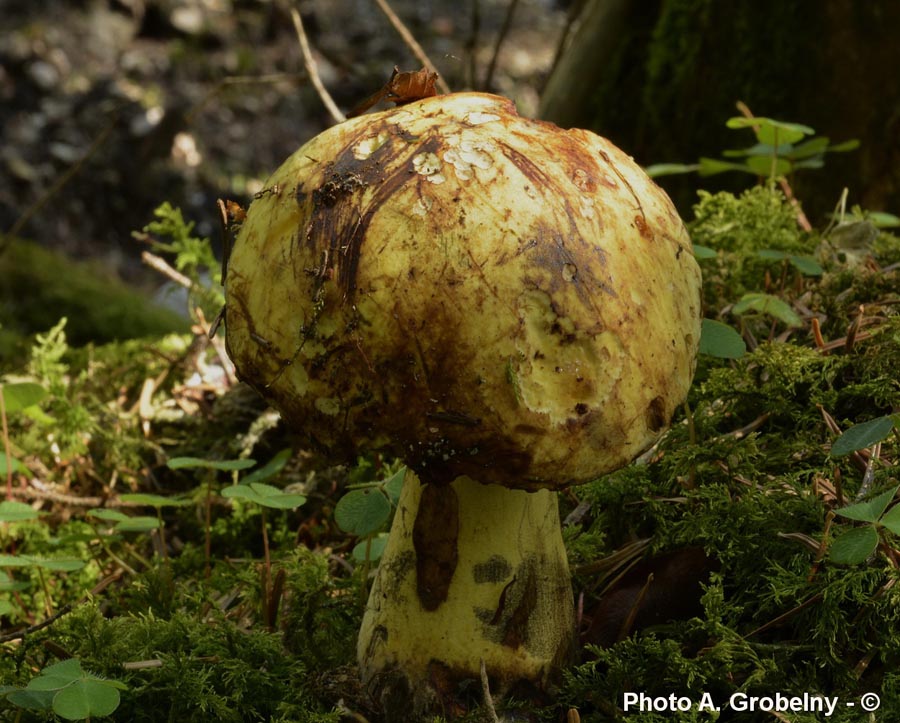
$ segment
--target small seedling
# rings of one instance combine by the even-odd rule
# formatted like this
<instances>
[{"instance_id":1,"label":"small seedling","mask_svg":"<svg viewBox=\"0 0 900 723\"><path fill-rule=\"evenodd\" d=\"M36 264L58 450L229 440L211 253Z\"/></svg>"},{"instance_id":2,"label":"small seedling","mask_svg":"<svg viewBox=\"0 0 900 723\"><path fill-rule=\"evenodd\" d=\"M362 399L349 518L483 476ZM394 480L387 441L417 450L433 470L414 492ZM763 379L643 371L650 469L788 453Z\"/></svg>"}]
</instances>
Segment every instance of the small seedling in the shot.
<instances>
[{"instance_id":1,"label":"small seedling","mask_svg":"<svg viewBox=\"0 0 900 723\"><path fill-rule=\"evenodd\" d=\"M31 382L19 382L17 383L0 383L0 426L3 436L3 451L0 451L0 474L6 478L7 482L6 495L9 499L12 495L12 472L24 472L25 468L19 460L12 456L10 446L8 432L8 415L22 411L31 410L48 395L47 390L39 384Z\"/></svg>"},{"instance_id":2,"label":"small seedling","mask_svg":"<svg viewBox=\"0 0 900 723\"><path fill-rule=\"evenodd\" d=\"M118 510L104 508L89 511L88 515L93 518L113 523L113 529L117 532L148 532L158 527L160 523L157 518L149 516L130 516Z\"/></svg>"},{"instance_id":3,"label":"small seedling","mask_svg":"<svg viewBox=\"0 0 900 723\"><path fill-rule=\"evenodd\" d=\"M653 165L644 170L652 177L696 172L703 177L735 171L769 179L771 183L779 178L792 175L798 170L823 168L825 153L844 152L856 149L860 144L856 139L832 145L829 138L814 136L815 130L805 125L775 120L770 118L738 116L728 119L726 126L732 129L752 129L758 142L747 148L723 151L726 160L703 157L695 164L684 164L670 163Z\"/></svg>"},{"instance_id":4,"label":"small seedling","mask_svg":"<svg viewBox=\"0 0 900 723\"><path fill-rule=\"evenodd\" d=\"M0 554L0 568L31 568L35 569L43 591L45 611L48 616L53 616L52 597L45 572L71 572L79 570L85 566L85 561L73 558L47 558L25 555Z\"/></svg>"},{"instance_id":5,"label":"small seedling","mask_svg":"<svg viewBox=\"0 0 900 723\"><path fill-rule=\"evenodd\" d=\"M900 536L900 506L896 505L886 512L888 505L893 501L900 484L868 501L854 504L835 511L838 516L855 521L868 523L864 526L851 529L841 534L833 540L829 555L831 561L840 564L854 565L864 562L876 549L880 540L884 539L884 530Z\"/></svg>"},{"instance_id":6,"label":"small seedling","mask_svg":"<svg viewBox=\"0 0 900 723\"><path fill-rule=\"evenodd\" d=\"M809 256L805 256L788 254L782 251L771 249L762 249L757 252L757 256L763 259L773 261L781 261L785 266L789 265L794 267L800 273L807 276L821 276L825 271L818 262L813 258Z\"/></svg>"},{"instance_id":7,"label":"small seedling","mask_svg":"<svg viewBox=\"0 0 900 723\"><path fill-rule=\"evenodd\" d=\"M799 327L803 324L802 320L786 301L769 294L752 292L746 294L732 307L732 312L739 315L755 312L773 317L790 327Z\"/></svg>"},{"instance_id":8,"label":"small seedling","mask_svg":"<svg viewBox=\"0 0 900 723\"><path fill-rule=\"evenodd\" d=\"M111 715L118 707L120 702L120 690L127 690L127 686L119 681L104 679L83 670L78 659L70 659L46 667L22 689L9 686L0 687L0 695L5 695L8 701L19 707L30 710L51 711L65 720L83 720Z\"/></svg>"},{"instance_id":9,"label":"small seedling","mask_svg":"<svg viewBox=\"0 0 900 723\"><path fill-rule=\"evenodd\" d=\"M211 534L212 488L216 471L230 471L236 474L240 470L246 469L255 465L255 460L249 459L223 460L210 460L194 457L174 457L167 462L167 466L172 470L185 469L205 469L205 562L206 578L211 575Z\"/></svg>"},{"instance_id":10,"label":"small seedling","mask_svg":"<svg viewBox=\"0 0 900 723\"><path fill-rule=\"evenodd\" d=\"M277 610L277 595L276 588L280 589L280 584L273 585L271 581L271 560L266 512L267 508L278 509L293 509L306 503L305 495L289 493L261 481L273 477L285 466L291 455L290 449L281 452L265 465L251 473L238 484L225 488L222 492L222 496L231 499L240 499L258 505L261 511L261 519L264 554L263 579L262 583L263 599L262 603L263 617L270 628L274 627Z\"/></svg>"},{"instance_id":11,"label":"small seedling","mask_svg":"<svg viewBox=\"0 0 900 723\"><path fill-rule=\"evenodd\" d=\"M377 535L384 527L390 518L392 510L397 505L407 468L403 467L389 478L376 482L356 485L338 501L335 510L335 520L342 531L364 538L353 550L353 557L358 560L367 562L379 559L386 543L386 536L382 539Z\"/></svg>"}]
</instances>

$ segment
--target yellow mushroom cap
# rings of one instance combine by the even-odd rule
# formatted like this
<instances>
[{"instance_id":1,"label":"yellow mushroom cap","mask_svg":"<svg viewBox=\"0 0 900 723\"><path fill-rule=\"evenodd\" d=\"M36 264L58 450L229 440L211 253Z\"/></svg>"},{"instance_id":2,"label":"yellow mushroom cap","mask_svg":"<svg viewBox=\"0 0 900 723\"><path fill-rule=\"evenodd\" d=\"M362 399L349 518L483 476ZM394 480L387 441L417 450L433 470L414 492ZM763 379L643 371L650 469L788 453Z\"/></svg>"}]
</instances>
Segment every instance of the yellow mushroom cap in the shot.
<instances>
[{"instance_id":1,"label":"yellow mushroom cap","mask_svg":"<svg viewBox=\"0 0 900 723\"><path fill-rule=\"evenodd\" d=\"M226 278L228 348L240 375L278 407L287 423L339 458L377 449L402 458L428 482L446 482L461 475L523 489L554 488L585 481L624 465L654 443L687 393L694 369L700 331L700 275L685 228L667 195L627 156L601 136L519 117L511 101L484 93L442 95L338 124L306 143L277 170L251 205L231 253Z\"/></svg>"}]
</instances>

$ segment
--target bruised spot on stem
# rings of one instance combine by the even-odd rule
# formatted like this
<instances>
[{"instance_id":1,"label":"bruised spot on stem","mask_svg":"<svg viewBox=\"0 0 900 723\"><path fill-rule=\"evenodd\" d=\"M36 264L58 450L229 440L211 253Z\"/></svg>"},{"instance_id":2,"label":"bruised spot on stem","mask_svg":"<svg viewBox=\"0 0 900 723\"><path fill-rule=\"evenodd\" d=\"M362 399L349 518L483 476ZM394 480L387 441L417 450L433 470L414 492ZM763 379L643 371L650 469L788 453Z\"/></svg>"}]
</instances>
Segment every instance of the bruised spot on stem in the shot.
<instances>
[{"instance_id":1,"label":"bruised spot on stem","mask_svg":"<svg viewBox=\"0 0 900 723\"><path fill-rule=\"evenodd\" d=\"M537 604L537 582L535 578L535 572L532 565L525 563L524 570L520 569L523 574L517 600L506 623L502 640L502 645L515 649L524 644L528 639L528 632L529 622ZM509 602L509 594L505 600Z\"/></svg>"},{"instance_id":2,"label":"bruised spot on stem","mask_svg":"<svg viewBox=\"0 0 900 723\"><path fill-rule=\"evenodd\" d=\"M499 583L509 578L513 571L512 565L502 556L495 554L484 562L478 563L473 567L473 579L476 584L487 583Z\"/></svg>"},{"instance_id":3,"label":"bruised spot on stem","mask_svg":"<svg viewBox=\"0 0 900 723\"><path fill-rule=\"evenodd\" d=\"M448 485L426 484L423 488L416 518L413 527L413 544L416 554L416 584L418 597L425 611L435 611L446 599L458 560L459 508L457 493Z\"/></svg>"}]
</instances>

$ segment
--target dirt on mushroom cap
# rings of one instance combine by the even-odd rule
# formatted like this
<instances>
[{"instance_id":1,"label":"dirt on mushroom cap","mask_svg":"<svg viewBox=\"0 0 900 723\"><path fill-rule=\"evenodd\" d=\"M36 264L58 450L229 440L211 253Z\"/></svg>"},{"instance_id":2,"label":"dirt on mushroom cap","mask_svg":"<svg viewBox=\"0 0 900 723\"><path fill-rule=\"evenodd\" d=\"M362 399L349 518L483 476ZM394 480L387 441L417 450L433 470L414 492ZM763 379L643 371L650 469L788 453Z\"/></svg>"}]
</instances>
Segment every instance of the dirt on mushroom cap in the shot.
<instances>
[{"instance_id":1,"label":"dirt on mushroom cap","mask_svg":"<svg viewBox=\"0 0 900 723\"><path fill-rule=\"evenodd\" d=\"M380 448L405 460L428 482L445 482L464 474L480 481L530 489L582 482L623 465L654 442L688 392L700 330L700 276L684 226L667 196L621 150L594 134L518 117L510 100L485 94L461 93L432 98L342 123L315 137L286 161L251 205L229 261L226 285L228 346L240 375L271 400L291 425L338 457Z\"/></svg>"}]
</instances>

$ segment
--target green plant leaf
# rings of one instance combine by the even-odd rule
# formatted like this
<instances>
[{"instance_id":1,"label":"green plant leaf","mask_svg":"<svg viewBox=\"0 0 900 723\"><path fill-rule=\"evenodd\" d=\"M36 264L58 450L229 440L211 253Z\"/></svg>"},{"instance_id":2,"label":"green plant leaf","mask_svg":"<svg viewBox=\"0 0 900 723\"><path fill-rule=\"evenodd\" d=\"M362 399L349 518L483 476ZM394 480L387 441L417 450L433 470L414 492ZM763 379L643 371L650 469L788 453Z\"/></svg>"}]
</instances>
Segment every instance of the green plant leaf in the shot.
<instances>
[{"instance_id":1,"label":"green plant leaf","mask_svg":"<svg viewBox=\"0 0 900 723\"><path fill-rule=\"evenodd\" d=\"M62 718L69 720L83 720L91 716L91 706L84 686L75 682L61 689L55 694L52 704L53 711Z\"/></svg>"},{"instance_id":2,"label":"green plant leaf","mask_svg":"<svg viewBox=\"0 0 900 723\"><path fill-rule=\"evenodd\" d=\"M880 518L894 497L900 485L899 485L867 501L850 505L841 509L835 510L835 514L845 518L866 522L875 522Z\"/></svg>"},{"instance_id":3,"label":"green plant leaf","mask_svg":"<svg viewBox=\"0 0 900 723\"><path fill-rule=\"evenodd\" d=\"M825 152L828 146L829 141L829 137L820 136L808 140L781 154L790 159L796 161L816 156L819 156Z\"/></svg>"},{"instance_id":4,"label":"green plant leaf","mask_svg":"<svg viewBox=\"0 0 900 723\"><path fill-rule=\"evenodd\" d=\"M51 708L59 716L67 720L82 720L87 718L107 716L116 710L120 701L119 690L128 688L120 682L100 679L83 670L78 659L69 659L44 668L39 675L30 681L24 690L11 694L7 697L17 705L46 710ZM21 702L12 698L14 694Z\"/></svg>"},{"instance_id":5,"label":"green plant leaf","mask_svg":"<svg viewBox=\"0 0 900 723\"><path fill-rule=\"evenodd\" d=\"M780 261L788 258L788 254L779 250L769 249L764 249L757 251L757 257L768 260L778 260Z\"/></svg>"},{"instance_id":6,"label":"green plant leaf","mask_svg":"<svg viewBox=\"0 0 900 723\"><path fill-rule=\"evenodd\" d=\"M8 701L21 708L32 710L41 710L48 711L51 709L53 697L55 693L52 691L38 691L23 689L8 694L6 697Z\"/></svg>"},{"instance_id":7,"label":"green plant leaf","mask_svg":"<svg viewBox=\"0 0 900 723\"><path fill-rule=\"evenodd\" d=\"M746 345L740 334L730 326L714 320L703 319L701 329L699 348L700 353L719 358L736 359L746 354Z\"/></svg>"},{"instance_id":8,"label":"green plant leaf","mask_svg":"<svg viewBox=\"0 0 900 723\"><path fill-rule=\"evenodd\" d=\"M724 161L717 159L702 157L700 160L698 172L701 177L716 175L723 172L736 171L757 175L750 167L745 164L741 164Z\"/></svg>"},{"instance_id":9,"label":"green plant leaf","mask_svg":"<svg viewBox=\"0 0 900 723\"><path fill-rule=\"evenodd\" d=\"M824 156L814 156L809 158L797 161L793 163L794 170L805 169L819 169L824 167L825 163Z\"/></svg>"},{"instance_id":10,"label":"green plant leaf","mask_svg":"<svg viewBox=\"0 0 900 723\"><path fill-rule=\"evenodd\" d=\"M41 558L24 555L18 555L0 554L0 567L36 567L53 571L77 571L85 566L85 561L72 558Z\"/></svg>"},{"instance_id":11,"label":"green plant leaf","mask_svg":"<svg viewBox=\"0 0 900 723\"><path fill-rule=\"evenodd\" d=\"M56 690L70 684L83 676L83 672L80 661L75 658L71 658L45 667L38 676L32 679L26 686L26 690Z\"/></svg>"},{"instance_id":12,"label":"green plant leaf","mask_svg":"<svg viewBox=\"0 0 900 723\"><path fill-rule=\"evenodd\" d=\"M749 311L754 311L772 316L790 326L795 327L802 326L802 320L787 303L777 297L768 294L758 293L749 293L744 295L738 303L734 305L733 312L740 315Z\"/></svg>"},{"instance_id":13,"label":"green plant leaf","mask_svg":"<svg viewBox=\"0 0 900 723\"><path fill-rule=\"evenodd\" d=\"M120 495L120 500L140 505L150 506L158 508L164 507L183 506L191 504L189 501L154 494L134 493L129 493Z\"/></svg>"},{"instance_id":14,"label":"green plant leaf","mask_svg":"<svg viewBox=\"0 0 900 723\"><path fill-rule=\"evenodd\" d=\"M82 569L87 563L83 560L72 558L32 558L35 566L46 570L62 572L70 572Z\"/></svg>"},{"instance_id":15,"label":"green plant leaf","mask_svg":"<svg viewBox=\"0 0 900 723\"><path fill-rule=\"evenodd\" d=\"M900 535L900 505L896 505L883 515L879 521L880 524L895 534Z\"/></svg>"},{"instance_id":16,"label":"green plant leaf","mask_svg":"<svg viewBox=\"0 0 900 723\"><path fill-rule=\"evenodd\" d=\"M886 438L894 428L894 419L890 416L883 416L852 426L843 432L832 445L830 454L835 457L842 456L861 449L869 447Z\"/></svg>"},{"instance_id":17,"label":"green plant leaf","mask_svg":"<svg viewBox=\"0 0 900 723\"><path fill-rule=\"evenodd\" d=\"M37 519L45 513L35 510L30 505L17 501L4 501L0 503L0 522L19 522Z\"/></svg>"},{"instance_id":18,"label":"green plant leaf","mask_svg":"<svg viewBox=\"0 0 900 723\"><path fill-rule=\"evenodd\" d=\"M876 549L878 542L878 534L872 525L848 530L833 540L829 553L829 558L833 563L852 565L864 562Z\"/></svg>"},{"instance_id":19,"label":"green plant leaf","mask_svg":"<svg viewBox=\"0 0 900 723\"><path fill-rule=\"evenodd\" d=\"M722 156L730 158L741 158L753 156L771 156L774 154L781 156L786 155L793 150L794 146L789 143L783 143L776 148L771 145L762 143L758 143L753 146L743 149L735 149L722 151Z\"/></svg>"},{"instance_id":20,"label":"green plant leaf","mask_svg":"<svg viewBox=\"0 0 900 723\"><path fill-rule=\"evenodd\" d=\"M107 716L114 712L120 703L120 694L116 687L97 679L87 677L70 685L58 692L53 699L53 709L56 714L68 720L82 720L89 717L96 717Z\"/></svg>"},{"instance_id":21,"label":"green plant leaf","mask_svg":"<svg viewBox=\"0 0 900 723\"><path fill-rule=\"evenodd\" d=\"M175 470L189 468L201 468L218 470L223 471L233 471L246 469L255 465L255 460L247 459L225 460L210 460L194 457L176 457L168 460L167 465L169 468Z\"/></svg>"},{"instance_id":22,"label":"green plant leaf","mask_svg":"<svg viewBox=\"0 0 900 723\"><path fill-rule=\"evenodd\" d=\"M115 530L123 532L147 532L156 529L160 526L158 518L147 516L137 516L133 517L128 517L124 520L120 521L115 525Z\"/></svg>"},{"instance_id":23,"label":"green plant leaf","mask_svg":"<svg viewBox=\"0 0 900 723\"><path fill-rule=\"evenodd\" d=\"M645 173L650 177L653 178L671 175L685 174L697 171L700 164L663 163L650 165L644 168Z\"/></svg>"},{"instance_id":24,"label":"green plant leaf","mask_svg":"<svg viewBox=\"0 0 900 723\"><path fill-rule=\"evenodd\" d=\"M28 589L30 586L30 582L19 582L10 577L5 571L0 570L0 592L10 592Z\"/></svg>"},{"instance_id":25,"label":"green plant leaf","mask_svg":"<svg viewBox=\"0 0 900 723\"><path fill-rule=\"evenodd\" d=\"M222 490L222 495L227 498L240 498L266 507L280 509L291 509L303 505L306 501L306 497L298 494L287 493L276 487L262 483L252 482L248 484L233 485Z\"/></svg>"},{"instance_id":26,"label":"green plant leaf","mask_svg":"<svg viewBox=\"0 0 900 723\"><path fill-rule=\"evenodd\" d=\"M9 458L11 468L13 473L23 473L28 472L26 468L19 460L14 457ZM5 476L8 474L9 470L7 459L5 452L0 452L0 476Z\"/></svg>"},{"instance_id":27,"label":"green plant leaf","mask_svg":"<svg viewBox=\"0 0 900 723\"><path fill-rule=\"evenodd\" d=\"M407 468L403 467L383 483L383 489L387 494L392 504L396 505L399 500L406 474Z\"/></svg>"},{"instance_id":28,"label":"green plant leaf","mask_svg":"<svg viewBox=\"0 0 900 723\"><path fill-rule=\"evenodd\" d=\"M900 227L900 217L886 212L869 212L866 214L868 222L869 221L878 228L893 228Z\"/></svg>"},{"instance_id":29,"label":"green plant leaf","mask_svg":"<svg viewBox=\"0 0 900 723\"><path fill-rule=\"evenodd\" d=\"M819 264L816 260L808 256L797 256L791 255L788 260L794 267L804 275L813 276L820 276L824 273L824 269Z\"/></svg>"},{"instance_id":30,"label":"green plant leaf","mask_svg":"<svg viewBox=\"0 0 900 723\"><path fill-rule=\"evenodd\" d=\"M0 384L0 393L3 397L6 414L12 414L37 404L49 395L48 391L41 385L33 382L12 383Z\"/></svg>"},{"instance_id":31,"label":"green plant leaf","mask_svg":"<svg viewBox=\"0 0 900 723\"><path fill-rule=\"evenodd\" d=\"M363 537L380 530L390 517L391 509L391 504L386 495L378 488L351 490L339 500L335 508L335 519L340 528L345 532Z\"/></svg>"},{"instance_id":32,"label":"green plant leaf","mask_svg":"<svg viewBox=\"0 0 900 723\"><path fill-rule=\"evenodd\" d=\"M744 128L753 128L759 142L773 146L784 143L795 144L807 136L815 133L814 129L801 124L780 121L764 117L757 117L749 118L741 116L731 118L726 122L726 126L733 129Z\"/></svg>"},{"instance_id":33,"label":"green plant leaf","mask_svg":"<svg viewBox=\"0 0 900 723\"><path fill-rule=\"evenodd\" d=\"M353 548L352 557L359 562L365 562L368 549L368 561L376 561L380 559L383 553L389 538L389 533L380 533L372 537L361 541Z\"/></svg>"},{"instance_id":34,"label":"green plant leaf","mask_svg":"<svg viewBox=\"0 0 900 723\"><path fill-rule=\"evenodd\" d=\"M857 139L851 139L840 143L832 145L827 148L827 152L846 152L854 150L860 146L860 141Z\"/></svg>"},{"instance_id":35,"label":"green plant leaf","mask_svg":"<svg viewBox=\"0 0 900 723\"><path fill-rule=\"evenodd\" d=\"M772 176L784 176L791 172L791 164L787 159L779 157L772 157L754 156L748 158L746 164L756 175L765 177Z\"/></svg>"},{"instance_id":36,"label":"green plant leaf","mask_svg":"<svg viewBox=\"0 0 900 723\"><path fill-rule=\"evenodd\" d=\"M129 520L129 516L115 509L99 508L100 509L89 510L87 514L92 517L103 520L117 522Z\"/></svg>"},{"instance_id":37,"label":"green plant leaf","mask_svg":"<svg viewBox=\"0 0 900 723\"><path fill-rule=\"evenodd\" d=\"M288 448L280 451L266 464L250 473L240 481L243 484L249 484L253 482L263 482L277 475L285 466L292 456L292 450Z\"/></svg>"},{"instance_id":38,"label":"green plant leaf","mask_svg":"<svg viewBox=\"0 0 900 723\"><path fill-rule=\"evenodd\" d=\"M693 252L696 259L712 259L717 257L717 252L713 249L706 246L696 245L693 245Z\"/></svg>"}]
</instances>

